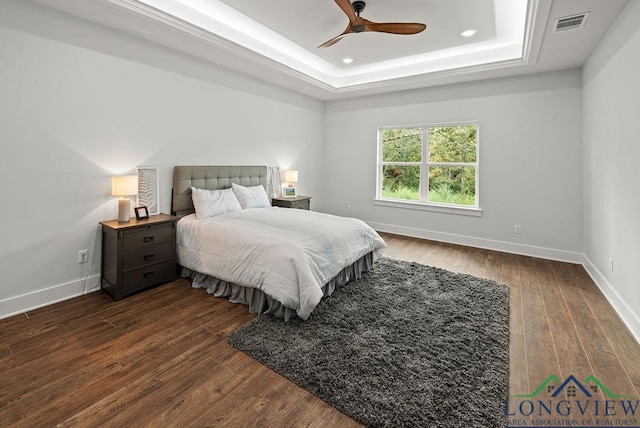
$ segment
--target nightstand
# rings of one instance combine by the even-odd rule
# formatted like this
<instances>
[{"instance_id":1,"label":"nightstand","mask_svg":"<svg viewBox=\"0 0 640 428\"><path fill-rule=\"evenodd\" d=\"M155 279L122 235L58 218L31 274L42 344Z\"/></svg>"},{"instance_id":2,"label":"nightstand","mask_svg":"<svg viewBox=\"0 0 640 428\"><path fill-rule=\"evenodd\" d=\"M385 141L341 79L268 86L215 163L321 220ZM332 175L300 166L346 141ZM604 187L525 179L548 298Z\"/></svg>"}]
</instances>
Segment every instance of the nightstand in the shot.
<instances>
[{"instance_id":1,"label":"nightstand","mask_svg":"<svg viewBox=\"0 0 640 428\"><path fill-rule=\"evenodd\" d=\"M179 218L166 214L151 215L148 219L139 219L131 218L129 222L120 222L116 220L100 222L102 226L102 251L101 288L110 294L116 300L145 288L174 280L176 276L176 223Z\"/></svg>"},{"instance_id":2,"label":"nightstand","mask_svg":"<svg viewBox=\"0 0 640 428\"><path fill-rule=\"evenodd\" d=\"M272 206L275 206L287 208L310 210L310 201L311 197L307 196L299 196L294 198L272 198Z\"/></svg>"}]
</instances>

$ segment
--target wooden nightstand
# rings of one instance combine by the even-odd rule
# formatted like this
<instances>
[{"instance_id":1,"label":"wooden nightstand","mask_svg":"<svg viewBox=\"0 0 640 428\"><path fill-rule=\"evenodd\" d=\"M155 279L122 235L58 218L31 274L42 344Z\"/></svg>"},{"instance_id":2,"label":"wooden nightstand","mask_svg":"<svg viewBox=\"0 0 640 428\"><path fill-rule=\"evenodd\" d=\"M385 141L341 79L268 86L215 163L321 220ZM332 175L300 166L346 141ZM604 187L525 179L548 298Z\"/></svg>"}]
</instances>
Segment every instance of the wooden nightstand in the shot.
<instances>
[{"instance_id":1,"label":"wooden nightstand","mask_svg":"<svg viewBox=\"0 0 640 428\"><path fill-rule=\"evenodd\" d=\"M116 220L101 222L102 228L102 249L101 288L110 294L116 300L140 290L151 286L174 280L176 276L176 223L179 218L165 214L157 214L145 219L137 220L133 218L128 222L121 223Z\"/></svg>"},{"instance_id":2,"label":"wooden nightstand","mask_svg":"<svg viewBox=\"0 0 640 428\"><path fill-rule=\"evenodd\" d=\"M275 206L287 208L310 210L310 201L311 197L307 196L299 196L294 198L272 198L272 206Z\"/></svg>"}]
</instances>

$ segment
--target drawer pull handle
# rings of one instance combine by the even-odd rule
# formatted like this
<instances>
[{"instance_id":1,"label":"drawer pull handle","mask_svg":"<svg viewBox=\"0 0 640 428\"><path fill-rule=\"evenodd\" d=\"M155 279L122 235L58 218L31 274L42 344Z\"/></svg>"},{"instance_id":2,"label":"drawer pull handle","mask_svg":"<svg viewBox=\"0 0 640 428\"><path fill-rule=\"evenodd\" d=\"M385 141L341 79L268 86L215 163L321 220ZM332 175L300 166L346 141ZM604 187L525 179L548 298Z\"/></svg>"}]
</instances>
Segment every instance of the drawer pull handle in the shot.
<instances>
[{"instance_id":1,"label":"drawer pull handle","mask_svg":"<svg viewBox=\"0 0 640 428\"><path fill-rule=\"evenodd\" d=\"M150 254L145 254L143 257L145 261L150 261L154 259L155 257L155 253L148 253Z\"/></svg>"},{"instance_id":2,"label":"drawer pull handle","mask_svg":"<svg viewBox=\"0 0 640 428\"><path fill-rule=\"evenodd\" d=\"M152 235L148 235L150 236L144 236L143 238L143 242L153 242L154 240L154 236Z\"/></svg>"},{"instance_id":3,"label":"drawer pull handle","mask_svg":"<svg viewBox=\"0 0 640 428\"><path fill-rule=\"evenodd\" d=\"M147 271L143 273L143 277L146 278L152 278L154 275L155 273L152 269L151 271Z\"/></svg>"}]
</instances>

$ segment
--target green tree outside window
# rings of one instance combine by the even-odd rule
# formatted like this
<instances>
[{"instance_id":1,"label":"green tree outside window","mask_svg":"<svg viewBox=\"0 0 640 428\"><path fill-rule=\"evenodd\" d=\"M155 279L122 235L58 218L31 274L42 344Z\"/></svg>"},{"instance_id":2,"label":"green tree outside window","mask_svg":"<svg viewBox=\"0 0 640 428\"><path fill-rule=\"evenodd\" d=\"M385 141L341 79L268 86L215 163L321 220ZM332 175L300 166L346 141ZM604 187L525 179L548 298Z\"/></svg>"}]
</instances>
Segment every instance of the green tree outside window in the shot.
<instances>
[{"instance_id":1,"label":"green tree outside window","mask_svg":"<svg viewBox=\"0 0 640 428\"><path fill-rule=\"evenodd\" d=\"M378 193L383 199L389 199L477 207L478 124L456 124L454 125L439 125L399 128L382 128L379 133L380 137L379 170L380 178Z\"/></svg>"}]
</instances>

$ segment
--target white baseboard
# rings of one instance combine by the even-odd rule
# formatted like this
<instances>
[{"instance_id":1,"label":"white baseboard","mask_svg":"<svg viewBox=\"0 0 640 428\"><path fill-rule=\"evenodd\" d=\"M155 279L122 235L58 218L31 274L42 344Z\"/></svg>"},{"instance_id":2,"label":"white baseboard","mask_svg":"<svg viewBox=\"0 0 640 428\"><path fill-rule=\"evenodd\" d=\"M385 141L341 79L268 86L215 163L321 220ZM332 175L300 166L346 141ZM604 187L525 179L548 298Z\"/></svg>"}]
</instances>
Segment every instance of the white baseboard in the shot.
<instances>
[{"instance_id":1,"label":"white baseboard","mask_svg":"<svg viewBox=\"0 0 640 428\"><path fill-rule=\"evenodd\" d=\"M372 222L366 221L372 228L378 231L419 238L473 247L541 258L560 261L582 264L584 258L582 253L559 250L513 243L440 232Z\"/></svg>"},{"instance_id":2,"label":"white baseboard","mask_svg":"<svg viewBox=\"0 0 640 428\"><path fill-rule=\"evenodd\" d=\"M636 340L640 344L640 314L635 313L607 280L591 262L586 255L579 253L511 243L426 230L366 221L369 225L377 231L461 245L498 251L547 259L580 264L584 267L595 283L620 317Z\"/></svg>"},{"instance_id":3,"label":"white baseboard","mask_svg":"<svg viewBox=\"0 0 640 428\"><path fill-rule=\"evenodd\" d=\"M6 318L32 310L96 291L100 290L100 275L94 275L86 278L50 287L45 289L32 292L2 300L0 300L0 319Z\"/></svg>"},{"instance_id":4,"label":"white baseboard","mask_svg":"<svg viewBox=\"0 0 640 428\"><path fill-rule=\"evenodd\" d=\"M582 264L595 283L621 318L637 341L640 343L640 315L635 313L594 265L586 255L579 253L511 243L505 242L405 227L366 221L370 226L378 231L419 238L492 250L560 261ZM5 318L82 295L100 290L100 275L89 276L84 282L82 279L6 299L0 301L0 319Z\"/></svg>"},{"instance_id":5,"label":"white baseboard","mask_svg":"<svg viewBox=\"0 0 640 428\"><path fill-rule=\"evenodd\" d=\"M635 313L604 276L595 266L585 254L584 257L583 266L608 301L633 335L640 345L640 314Z\"/></svg>"}]
</instances>

